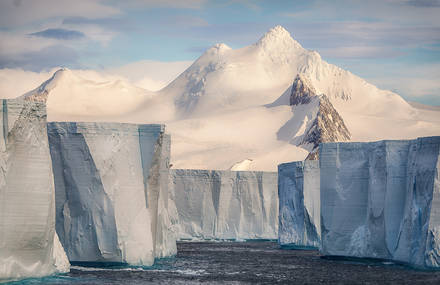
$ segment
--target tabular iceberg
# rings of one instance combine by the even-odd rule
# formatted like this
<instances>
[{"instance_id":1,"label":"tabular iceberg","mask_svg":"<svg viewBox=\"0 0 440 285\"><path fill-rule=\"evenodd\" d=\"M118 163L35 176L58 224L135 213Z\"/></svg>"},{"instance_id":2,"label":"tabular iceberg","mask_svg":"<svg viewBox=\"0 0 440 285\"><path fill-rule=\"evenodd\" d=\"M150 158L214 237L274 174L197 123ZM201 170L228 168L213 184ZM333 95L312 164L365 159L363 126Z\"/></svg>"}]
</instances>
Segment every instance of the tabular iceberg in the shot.
<instances>
[{"instance_id":1,"label":"tabular iceberg","mask_svg":"<svg viewBox=\"0 0 440 285\"><path fill-rule=\"evenodd\" d=\"M323 143L320 148L322 252L327 255L333 255L389 259L410 264L422 268L438 268L440 264L440 158L440 137L426 137L407 141L383 141L371 143Z\"/></svg>"},{"instance_id":2,"label":"tabular iceberg","mask_svg":"<svg viewBox=\"0 0 440 285\"><path fill-rule=\"evenodd\" d=\"M65 253L61 246L55 231L55 196L53 178L46 128L46 108L44 103L27 100L15 99L13 100L0 100L1 111L0 162L1 173L0 178L0 282L32 277L40 277L57 273L68 272L70 266Z\"/></svg>"},{"instance_id":3,"label":"tabular iceberg","mask_svg":"<svg viewBox=\"0 0 440 285\"><path fill-rule=\"evenodd\" d=\"M179 238L185 239L276 239L278 231L278 213L277 174L272 172L234 171L200 170L178 169L171 170L173 194L179 217Z\"/></svg>"},{"instance_id":4,"label":"tabular iceberg","mask_svg":"<svg viewBox=\"0 0 440 285\"><path fill-rule=\"evenodd\" d=\"M85 262L119 262L137 265L152 265L155 258L175 254L176 250L175 239L171 223L176 218L168 215L168 206L173 209L168 200L170 137L164 133L164 125L142 125L111 123L93 123L53 122L48 124L48 135L53 166L56 192L56 229L70 261Z\"/></svg>"},{"instance_id":5,"label":"tabular iceberg","mask_svg":"<svg viewBox=\"0 0 440 285\"><path fill-rule=\"evenodd\" d=\"M278 184L279 206L279 229L278 240L281 245L285 245L301 247L320 247L320 189L319 162L311 160L297 162L286 163L278 165Z\"/></svg>"}]
</instances>

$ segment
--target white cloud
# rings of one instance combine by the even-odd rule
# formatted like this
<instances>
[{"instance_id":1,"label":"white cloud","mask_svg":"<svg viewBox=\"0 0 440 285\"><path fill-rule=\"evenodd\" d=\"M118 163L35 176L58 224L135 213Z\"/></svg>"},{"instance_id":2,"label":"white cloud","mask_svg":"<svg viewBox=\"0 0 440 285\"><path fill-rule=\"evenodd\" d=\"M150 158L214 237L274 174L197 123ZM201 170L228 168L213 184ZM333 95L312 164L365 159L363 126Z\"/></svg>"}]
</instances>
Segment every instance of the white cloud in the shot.
<instances>
[{"instance_id":1,"label":"white cloud","mask_svg":"<svg viewBox=\"0 0 440 285\"><path fill-rule=\"evenodd\" d=\"M132 83L137 86L151 91L157 91L165 87L168 84L164 81L156 80L154 80L148 77L145 77L141 79Z\"/></svg>"},{"instance_id":2,"label":"white cloud","mask_svg":"<svg viewBox=\"0 0 440 285\"><path fill-rule=\"evenodd\" d=\"M56 69L50 71L44 72L37 72L27 71L20 69L0 69L0 98L14 98L22 95L29 91L34 89L51 76Z\"/></svg>"},{"instance_id":3,"label":"white cloud","mask_svg":"<svg viewBox=\"0 0 440 285\"><path fill-rule=\"evenodd\" d=\"M202 8L204 4L208 2L207 0L183 0L185 1L179 0L135 0L128 2L128 4L125 0L123 6L133 6L156 7L177 8L194 9L198 9Z\"/></svg>"},{"instance_id":4,"label":"white cloud","mask_svg":"<svg viewBox=\"0 0 440 285\"><path fill-rule=\"evenodd\" d=\"M107 46L110 42L116 35L117 33L108 29L106 29L98 25L80 25L76 26L72 25L75 29L81 32L86 35L87 38L91 40L99 43L103 45L103 46ZM68 27L71 25L64 25Z\"/></svg>"},{"instance_id":5,"label":"white cloud","mask_svg":"<svg viewBox=\"0 0 440 285\"><path fill-rule=\"evenodd\" d=\"M193 63L190 61L186 61L166 62L147 60L144 60L135 62L115 68L107 69L106 72L119 75L125 77L138 86L153 91L160 89L164 87L173 80L181 73Z\"/></svg>"},{"instance_id":6,"label":"white cloud","mask_svg":"<svg viewBox=\"0 0 440 285\"><path fill-rule=\"evenodd\" d=\"M21 34L16 33L4 32L0 31L0 58L3 57L8 56L12 57L23 53L37 51L56 43L56 40L52 39L42 38L33 37L25 34L19 33Z\"/></svg>"},{"instance_id":7,"label":"white cloud","mask_svg":"<svg viewBox=\"0 0 440 285\"><path fill-rule=\"evenodd\" d=\"M424 64L417 65L411 64L403 64L388 67L385 69L393 71L383 75L383 71L377 70L376 75L366 77L369 81L381 88L390 90L397 93L407 99L407 100L419 102L435 104L440 104L440 81L437 79L440 78L440 63ZM364 68L374 72L374 66L368 66L368 64L363 64Z\"/></svg>"},{"instance_id":8,"label":"white cloud","mask_svg":"<svg viewBox=\"0 0 440 285\"><path fill-rule=\"evenodd\" d=\"M338 58L385 58L394 57L402 55L402 53L396 51L390 47L376 46L344 46L346 47L328 48L321 48L320 51L321 55L325 57Z\"/></svg>"},{"instance_id":9,"label":"white cloud","mask_svg":"<svg viewBox=\"0 0 440 285\"><path fill-rule=\"evenodd\" d=\"M52 18L61 18L75 16L80 16L88 18L101 18L113 16L121 14L121 10L105 4L105 2L101 0L77 0L73 1L69 0L37 0L2 0L0 3L0 27L15 27L18 25L23 25L42 20L46 20Z\"/></svg>"},{"instance_id":10,"label":"white cloud","mask_svg":"<svg viewBox=\"0 0 440 285\"><path fill-rule=\"evenodd\" d=\"M105 82L119 80L127 81L137 86L151 91L155 91L164 87L173 80L192 63L188 61L164 62L144 60L119 67L101 70L73 70L74 73L83 78L97 82ZM14 98L22 95L36 88L52 76L55 71L59 69L58 67L47 71L37 72L28 71L21 69L0 69L0 98Z\"/></svg>"}]
</instances>

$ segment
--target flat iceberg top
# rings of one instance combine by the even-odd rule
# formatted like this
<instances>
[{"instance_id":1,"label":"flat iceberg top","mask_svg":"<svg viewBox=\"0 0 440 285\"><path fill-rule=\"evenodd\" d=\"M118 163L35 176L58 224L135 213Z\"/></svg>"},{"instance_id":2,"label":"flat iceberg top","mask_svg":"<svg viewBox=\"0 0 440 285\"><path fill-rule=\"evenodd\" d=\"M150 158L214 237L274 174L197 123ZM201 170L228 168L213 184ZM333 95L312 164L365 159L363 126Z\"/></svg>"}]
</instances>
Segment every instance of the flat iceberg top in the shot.
<instances>
[{"instance_id":1,"label":"flat iceberg top","mask_svg":"<svg viewBox=\"0 0 440 285\"><path fill-rule=\"evenodd\" d=\"M68 133L75 134L73 133L94 134L111 134L115 133L122 134L133 134L138 135L154 133L165 133L165 125L161 124L137 124L123 123L101 122L49 122L47 125L48 133Z\"/></svg>"},{"instance_id":2,"label":"flat iceberg top","mask_svg":"<svg viewBox=\"0 0 440 285\"><path fill-rule=\"evenodd\" d=\"M344 146L350 148L359 148L364 146L365 145L386 144L396 144L407 143L415 140L409 139L404 139L400 140L382 140L370 142L332 142L324 143L320 144L320 147L333 147L337 145L340 146ZM421 143L426 144L439 144L440 142L440 136L429 136L425 137L419 137L415 139Z\"/></svg>"},{"instance_id":3,"label":"flat iceberg top","mask_svg":"<svg viewBox=\"0 0 440 285\"><path fill-rule=\"evenodd\" d=\"M285 169L290 171L292 168L293 167L297 167L301 168L303 167L307 169L310 169L319 168L319 161L317 160L307 160L303 161L298 161L283 163L278 165L278 170L281 171Z\"/></svg>"},{"instance_id":4,"label":"flat iceberg top","mask_svg":"<svg viewBox=\"0 0 440 285\"><path fill-rule=\"evenodd\" d=\"M243 175L256 173L271 174L277 174L277 172L263 171L242 171L222 170L217 170L197 169L172 169L170 170L177 173L180 175L195 175L199 174L200 175L207 174L215 172L221 174L232 174Z\"/></svg>"}]
</instances>

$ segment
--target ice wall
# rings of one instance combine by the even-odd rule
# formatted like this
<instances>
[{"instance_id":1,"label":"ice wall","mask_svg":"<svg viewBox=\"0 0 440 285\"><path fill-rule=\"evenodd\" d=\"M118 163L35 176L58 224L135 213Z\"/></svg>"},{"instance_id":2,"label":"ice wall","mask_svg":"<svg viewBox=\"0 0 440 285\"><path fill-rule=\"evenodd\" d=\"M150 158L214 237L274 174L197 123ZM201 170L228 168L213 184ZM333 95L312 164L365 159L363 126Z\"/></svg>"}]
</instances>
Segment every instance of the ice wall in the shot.
<instances>
[{"instance_id":1,"label":"ice wall","mask_svg":"<svg viewBox=\"0 0 440 285\"><path fill-rule=\"evenodd\" d=\"M57 273L68 272L70 266L66 256L55 232L55 205L54 186L48 141L46 133L46 108L44 103L18 99L0 100L0 119L1 123L0 134L0 264L0 282L32 277L40 277Z\"/></svg>"},{"instance_id":2,"label":"ice wall","mask_svg":"<svg viewBox=\"0 0 440 285\"><path fill-rule=\"evenodd\" d=\"M278 165L278 184L279 206L279 225L278 240L281 245L285 245L301 247L320 247L320 189L319 162L311 160L297 162L286 163Z\"/></svg>"},{"instance_id":3,"label":"ice wall","mask_svg":"<svg viewBox=\"0 0 440 285\"><path fill-rule=\"evenodd\" d=\"M417 267L425 268L440 267L440 192L439 171L440 137L426 137L407 141L383 141L371 143L332 143L322 144L320 148L322 246L322 252L327 255L335 255L389 259L407 263Z\"/></svg>"},{"instance_id":4,"label":"ice wall","mask_svg":"<svg viewBox=\"0 0 440 285\"><path fill-rule=\"evenodd\" d=\"M278 207L277 184L277 173L267 172L235 171L200 170L177 169L171 171L171 179L173 191L173 199L176 205L180 224L179 237L183 239L276 239L278 231Z\"/></svg>"},{"instance_id":5,"label":"ice wall","mask_svg":"<svg viewBox=\"0 0 440 285\"><path fill-rule=\"evenodd\" d=\"M48 124L48 132L56 189L56 229L70 261L91 262L119 262L137 265L152 265L155 258L176 254L175 236L172 229L173 217L169 217L169 209L168 193L170 137L164 133L164 125L142 125L111 123L89 123L53 122Z\"/></svg>"}]
</instances>

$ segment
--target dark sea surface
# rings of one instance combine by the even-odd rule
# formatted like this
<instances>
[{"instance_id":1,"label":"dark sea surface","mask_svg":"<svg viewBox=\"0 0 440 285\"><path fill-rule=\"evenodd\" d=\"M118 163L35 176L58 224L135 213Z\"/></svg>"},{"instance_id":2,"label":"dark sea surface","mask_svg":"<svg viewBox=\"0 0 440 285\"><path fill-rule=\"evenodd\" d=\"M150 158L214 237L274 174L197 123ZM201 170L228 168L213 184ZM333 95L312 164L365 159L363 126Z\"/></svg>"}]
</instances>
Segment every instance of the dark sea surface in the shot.
<instances>
[{"instance_id":1,"label":"dark sea surface","mask_svg":"<svg viewBox=\"0 0 440 285\"><path fill-rule=\"evenodd\" d=\"M429 284L440 284L440 271L422 271L389 262L371 261L353 261L322 258L316 250L303 250L281 249L277 243L272 241L250 241L246 242L179 242L177 257L162 259L156 262L154 266L141 268L137 267L116 266L104 267L87 267L83 265L73 265L69 274L39 279L30 279L9 284L160 284L280 284Z\"/></svg>"}]
</instances>

